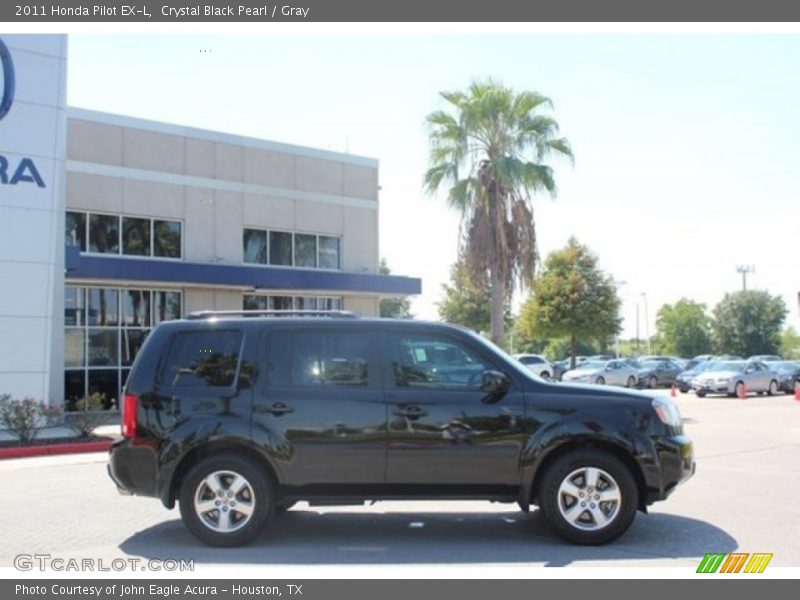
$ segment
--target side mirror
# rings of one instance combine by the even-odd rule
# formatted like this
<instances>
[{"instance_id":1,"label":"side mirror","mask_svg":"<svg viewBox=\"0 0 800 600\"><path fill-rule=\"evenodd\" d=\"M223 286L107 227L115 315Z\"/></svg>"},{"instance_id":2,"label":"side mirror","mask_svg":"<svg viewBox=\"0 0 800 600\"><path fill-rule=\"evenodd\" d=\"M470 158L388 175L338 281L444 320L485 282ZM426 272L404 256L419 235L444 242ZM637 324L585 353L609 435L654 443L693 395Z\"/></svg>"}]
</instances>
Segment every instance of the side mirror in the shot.
<instances>
[{"instance_id":1,"label":"side mirror","mask_svg":"<svg viewBox=\"0 0 800 600\"><path fill-rule=\"evenodd\" d=\"M483 373L482 378L481 388L488 396L495 396L503 394L510 388L510 380L502 373L490 370Z\"/></svg>"}]
</instances>

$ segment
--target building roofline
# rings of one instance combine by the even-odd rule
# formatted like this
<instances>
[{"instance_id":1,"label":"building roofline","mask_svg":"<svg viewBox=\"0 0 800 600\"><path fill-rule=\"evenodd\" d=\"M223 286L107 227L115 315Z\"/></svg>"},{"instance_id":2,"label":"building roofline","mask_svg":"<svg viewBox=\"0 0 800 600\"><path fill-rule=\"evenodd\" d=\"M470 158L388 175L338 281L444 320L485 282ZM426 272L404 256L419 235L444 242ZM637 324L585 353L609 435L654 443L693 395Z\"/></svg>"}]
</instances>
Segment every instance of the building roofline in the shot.
<instances>
[{"instance_id":1,"label":"building roofline","mask_svg":"<svg viewBox=\"0 0 800 600\"><path fill-rule=\"evenodd\" d=\"M378 169L379 163L378 159L350 154L290 144L257 138L152 120L70 106L66 110L68 119L81 120L172 135L271 151L374 168Z\"/></svg>"}]
</instances>

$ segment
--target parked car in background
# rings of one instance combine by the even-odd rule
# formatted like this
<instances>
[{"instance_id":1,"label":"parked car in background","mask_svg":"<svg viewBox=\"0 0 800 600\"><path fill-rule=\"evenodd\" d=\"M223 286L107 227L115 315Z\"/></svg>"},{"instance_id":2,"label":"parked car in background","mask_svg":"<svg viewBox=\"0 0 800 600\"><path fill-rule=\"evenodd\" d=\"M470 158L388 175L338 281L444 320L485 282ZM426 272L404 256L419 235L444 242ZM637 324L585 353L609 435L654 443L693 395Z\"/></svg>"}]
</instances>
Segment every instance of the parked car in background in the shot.
<instances>
[{"instance_id":1,"label":"parked car in background","mask_svg":"<svg viewBox=\"0 0 800 600\"><path fill-rule=\"evenodd\" d=\"M588 361L577 368L566 372L562 377L562 381L567 382L571 382L592 383L601 385L605 384L632 387L636 386L636 369L622 361L617 359L608 361Z\"/></svg>"},{"instance_id":2,"label":"parked car in background","mask_svg":"<svg viewBox=\"0 0 800 600\"><path fill-rule=\"evenodd\" d=\"M668 358L662 358L660 359L652 359L640 361L640 367L637 372L637 385L640 387L654 388L664 386L669 386L675 383L678 375L684 370L679 364Z\"/></svg>"},{"instance_id":3,"label":"parked car in background","mask_svg":"<svg viewBox=\"0 0 800 600\"><path fill-rule=\"evenodd\" d=\"M513 356L530 370L544 379L549 381L554 375L554 366L543 356L535 354L517 354Z\"/></svg>"},{"instance_id":4,"label":"parked car in background","mask_svg":"<svg viewBox=\"0 0 800 600\"><path fill-rule=\"evenodd\" d=\"M783 362L783 358L777 355L755 355L748 358L747 361L760 362Z\"/></svg>"},{"instance_id":5,"label":"parked car in background","mask_svg":"<svg viewBox=\"0 0 800 600\"><path fill-rule=\"evenodd\" d=\"M737 396L745 392L765 392L771 395L778 394L778 382L779 376L777 372L768 367L766 363L739 360L741 361L722 361L714 362L713 367L699 375L693 381L692 386L697 396L702 397L708 394L726 394L732 396Z\"/></svg>"},{"instance_id":6,"label":"parked car in background","mask_svg":"<svg viewBox=\"0 0 800 600\"><path fill-rule=\"evenodd\" d=\"M706 371L712 369L716 361L712 359L710 360L704 360L695 364L691 369L686 369L677 375L675 384L682 393L686 393L692 389L692 381Z\"/></svg>"},{"instance_id":7,"label":"parked car in background","mask_svg":"<svg viewBox=\"0 0 800 600\"><path fill-rule=\"evenodd\" d=\"M768 366L775 370L779 376L778 381L779 389L787 393L794 393L796 384L800 382L800 361L783 361L768 364Z\"/></svg>"}]
</instances>

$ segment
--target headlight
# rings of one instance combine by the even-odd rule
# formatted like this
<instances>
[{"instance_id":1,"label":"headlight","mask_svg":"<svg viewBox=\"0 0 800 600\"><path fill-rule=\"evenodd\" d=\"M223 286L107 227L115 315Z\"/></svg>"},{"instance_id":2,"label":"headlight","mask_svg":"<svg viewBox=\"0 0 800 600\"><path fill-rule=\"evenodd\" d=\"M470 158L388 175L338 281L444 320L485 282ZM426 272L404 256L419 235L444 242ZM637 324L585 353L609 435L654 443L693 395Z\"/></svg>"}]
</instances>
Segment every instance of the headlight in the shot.
<instances>
[{"instance_id":1,"label":"headlight","mask_svg":"<svg viewBox=\"0 0 800 600\"><path fill-rule=\"evenodd\" d=\"M678 406L673 402L671 400L660 397L652 400L652 406L662 423L669 426L678 427L682 425L682 420Z\"/></svg>"}]
</instances>

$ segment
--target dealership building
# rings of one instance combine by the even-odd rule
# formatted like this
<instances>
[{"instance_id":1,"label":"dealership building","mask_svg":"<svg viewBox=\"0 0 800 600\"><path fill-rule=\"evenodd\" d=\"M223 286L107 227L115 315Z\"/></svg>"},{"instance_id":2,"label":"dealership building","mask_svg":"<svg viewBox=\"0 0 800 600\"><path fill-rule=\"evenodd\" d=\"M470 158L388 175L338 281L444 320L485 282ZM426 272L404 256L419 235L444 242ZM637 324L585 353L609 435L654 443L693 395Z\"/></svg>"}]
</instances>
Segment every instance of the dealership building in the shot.
<instances>
[{"instance_id":1,"label":"dealership building","mask_svg":"<svg viewBox=\"0 0 800 600\"><path fill-rule=\"evenodd\" d=\"M0 301L0 392L60 404L96 392L117 399L133 360L152 326L194 311L255 309L348 310L367 316L377 316L381 297L420 294L420 279L379 274L378 195L378 162L374 159L75 108L66 107L66 35L0 35L2 67L0 95L0 280L4 283Z\"/></svg>"}]
</instances>

